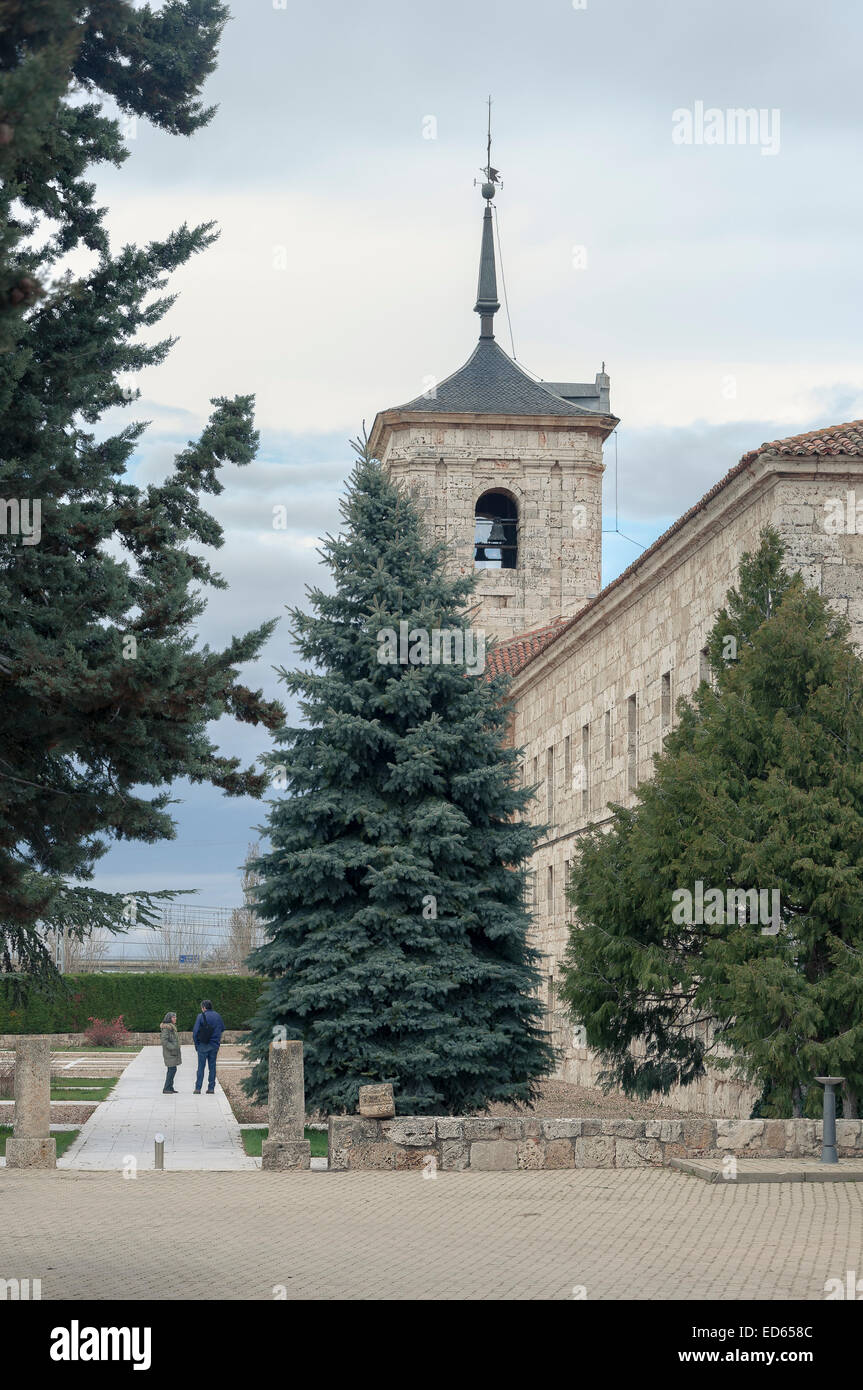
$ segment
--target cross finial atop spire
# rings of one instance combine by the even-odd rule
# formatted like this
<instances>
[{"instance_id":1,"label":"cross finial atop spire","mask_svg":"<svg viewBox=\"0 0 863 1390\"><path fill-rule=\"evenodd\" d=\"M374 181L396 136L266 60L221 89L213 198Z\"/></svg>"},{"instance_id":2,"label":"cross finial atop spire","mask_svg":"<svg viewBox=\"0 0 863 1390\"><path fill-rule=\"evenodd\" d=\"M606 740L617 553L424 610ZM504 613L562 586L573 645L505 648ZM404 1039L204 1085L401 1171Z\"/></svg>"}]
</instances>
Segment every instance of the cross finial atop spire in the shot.
<instances>
[{"instance_id":1,"label":"cross finial atop spire","mask_svg":"<svg viewBox=\"0 0 863 1390\"><path fill-rule=\"evenodd\" d=\"M489 95L488 106L487 164L482 171L486 176L481 188L482 195L486 201L483 224L477 300L474 311L481 315L481 338L494 338L493 318L500 306L497 293L491 205L491 201L500 182L499 173L491 164L491 111L492 99Z\"/></svg>"}]
</instances>

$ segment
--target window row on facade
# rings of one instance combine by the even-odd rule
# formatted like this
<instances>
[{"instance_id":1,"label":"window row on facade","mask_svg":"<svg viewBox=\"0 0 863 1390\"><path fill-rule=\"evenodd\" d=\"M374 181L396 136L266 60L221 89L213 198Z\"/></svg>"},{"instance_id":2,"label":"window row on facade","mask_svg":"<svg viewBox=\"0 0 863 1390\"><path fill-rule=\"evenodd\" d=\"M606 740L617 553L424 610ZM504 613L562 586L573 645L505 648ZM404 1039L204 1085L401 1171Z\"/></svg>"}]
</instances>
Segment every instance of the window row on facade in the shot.
<instances>
[{"instance_id":1,"label":"window row on facade","mask_svg":"<svg viewBox=\"0 0 863 1390\"><path fill-rule=\"evenodd\" d=\"M569 818L585 818L602 807L610 797L620 794L620 787L612 788L608 785L622 776L619 755L622 740L624 756L625 792L632 793L637 785L641 755L642 707L640 694L634 691L625 701L621 718L616 707L609 707L598 717L583 724L576 732L566 734L561 742L547 746L544 756L538 753L526 758L523 765L524 782L544 789L538 793L532 814L534 819L556 823L564 809ZM673 714L672 693L672 674L670 669L661 675L659 698L659 735L661 740L671 727Z\"/></svg>"}]
</instances>

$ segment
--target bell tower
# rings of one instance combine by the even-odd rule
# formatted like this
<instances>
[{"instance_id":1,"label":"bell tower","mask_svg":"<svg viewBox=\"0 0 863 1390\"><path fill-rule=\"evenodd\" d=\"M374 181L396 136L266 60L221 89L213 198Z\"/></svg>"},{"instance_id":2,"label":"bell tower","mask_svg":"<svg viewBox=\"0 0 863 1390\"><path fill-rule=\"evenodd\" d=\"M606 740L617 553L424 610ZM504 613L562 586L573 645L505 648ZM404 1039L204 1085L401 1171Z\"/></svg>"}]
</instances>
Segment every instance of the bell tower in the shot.
<instances>
[{"instance_id":1,"label":"bell tower","mask_svg":"<svg viewBox=\"0 0 863 1390\"><path fill-rule=\"evenodd\" d=\"M370 436L371 451L411 495L435 537L448 543L454 569L478 571L476 626L503 640L574 613L601 588L601 500L603 443L619 422L610 412L609 381L604 365L591 384L535 380L501 349L494 338L494 318L498 308L492 202L501 180L490 162L490 134L481 192L484 202L476 312L480 318L480 338L465 365L415 399L377 414Z\"/></svg>"}]
</instances>

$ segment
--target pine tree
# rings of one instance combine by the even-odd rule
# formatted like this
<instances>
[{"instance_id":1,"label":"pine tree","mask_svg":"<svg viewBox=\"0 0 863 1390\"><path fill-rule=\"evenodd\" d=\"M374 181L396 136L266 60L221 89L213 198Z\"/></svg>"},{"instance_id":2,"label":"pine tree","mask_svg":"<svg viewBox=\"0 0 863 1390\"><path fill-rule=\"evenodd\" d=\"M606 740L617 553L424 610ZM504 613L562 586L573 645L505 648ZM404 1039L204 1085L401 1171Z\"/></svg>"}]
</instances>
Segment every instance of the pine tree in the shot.
<instances>
[{"instance_id":1,"label":"pine tree","mask_svg":"<svg viewBox=\"0 0 863 1390\"><path fill-rule=\"evenodd\" d=\"M797 576L784 574L779 536L768 529L756 554L742 557L739 588L730 592L707 646L713 679L678 706L679 721L654 759L654 776L639 787L634 808L614 807L607 834L595 826L573 871L571 899L579 916L571 931L562 994L605 1063L604 1080L636 1095L654 1094L703 1074L709 1030L735 1057L712 1059L764 1088L763 1114L801 1113L806 1090L815 1075L833 1073L847 1078L845 1114L853 1114L863 1077L863 665L849 641L847 623ZM779 894L762 903L757 923L739 916L740 899L727 899L728 889ZM682 912L682 889L695 895L697 882L721 895L702 914Z\"/></svg>"},{"instance_id":2,"label":"pine tree","mask_svg":"<svg viewBox=\"0 0 863 1390\"><path fill-rule=\"evenodd\" d=\"M163 361L171 340L143 346L136 336L159 322L173 300L163 293L169 273L212 243L212 227L186 227L146 247L126 246L113 254L85 171L95 162L125 158L118 120L103 114L103 97L173 133L190 134L213 114L198 100L227 12L216 0L169 0L158 13L121 1L5 0L0 45L0 170L6 229L0 244L0 452L0 780L0 968L54 980L44 934L63 930L75 937L152 919L153 896L105 894L87 885L112 838L154 842L174 835L168 787L178 777L215 784L231 795L263 793L266 775L219 754L205 727L223 714L274 728L282 721L281 707L239 683L237 667L256 656L274 624L234 639L224 651L197 650L190 629L204 607L203 588L225 586L204 555L222 542L221 529L201 505L201 495L221 493L220 469L252 460L257 444L250 397L219 398L202 436L179 453L165 483L138 489L123 474L146 426L133 422L112 437L97 437L95 426L107 408L131 403L121 376ZM8 290L24 272L38 278L42 295L10 305ZM90 253L90 267L75 277L56 273L63 255L77 248ZM44 246L39 239L46 217L53 231Z\"/></svg>"},{"instance_id":3,"label":"pine tree","mask_svg":"<svg viewBox=\"0 0 863 1390\"><path fill-rule=\"evenodd\" d=\"M250 958L251 967L271 980L252 1028L252 1050L257 1062L247 1090L265 1096L267 1047L275 1034L304 1040L306 1104L327 1113L355 1109L359 1084L393 1082L400 1113L470 1112L496 1101L531 1101L537 1079L550 1069L553 1055L541 1027L536 954L526 943L529 921L524 904L525 866L538 834L521 816L533 792L517 785L518 753L506 743L504 687L477 674L466 646L464 662L423 662L423 634L470 631L465 606L474 579L448 576L442 546L426 540L416 509L362 446L343 509L344 532L326 541L321 552L335 580L335 593L309 590L312 613L291 610L297 651L312 669L282 674L289 692L300 696L305 726L281 730L270 770L282 767L290 794L271 805L268 828L272 848L259 860L258 910L268 939ZM387 644L402 624L417 663L387 664Z\"/></svg>"}]
</instances>

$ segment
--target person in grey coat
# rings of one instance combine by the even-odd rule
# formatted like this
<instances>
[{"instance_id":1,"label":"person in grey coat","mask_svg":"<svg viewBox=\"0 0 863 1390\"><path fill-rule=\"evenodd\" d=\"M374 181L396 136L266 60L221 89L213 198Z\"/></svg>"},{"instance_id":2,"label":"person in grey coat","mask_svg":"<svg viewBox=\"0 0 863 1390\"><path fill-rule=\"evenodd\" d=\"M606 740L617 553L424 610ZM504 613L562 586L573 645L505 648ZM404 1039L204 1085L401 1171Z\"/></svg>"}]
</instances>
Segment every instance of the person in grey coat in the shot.
<instances>
[{"instance_id":1,"label":"person in grey coat","mask_svg":"<svg viewBox=\"0 0 863 1390\"><path fill-rule=\"evenodd\" d=\"M177 1068L182 1062L180 1043L176 1024L177 1016L175 1012L167 1012L160 1027L163 1058L167 1071L163 1093L170 1094L176 1094L174 1087L174 1080Z\"/></svg>"}]
</instances>

